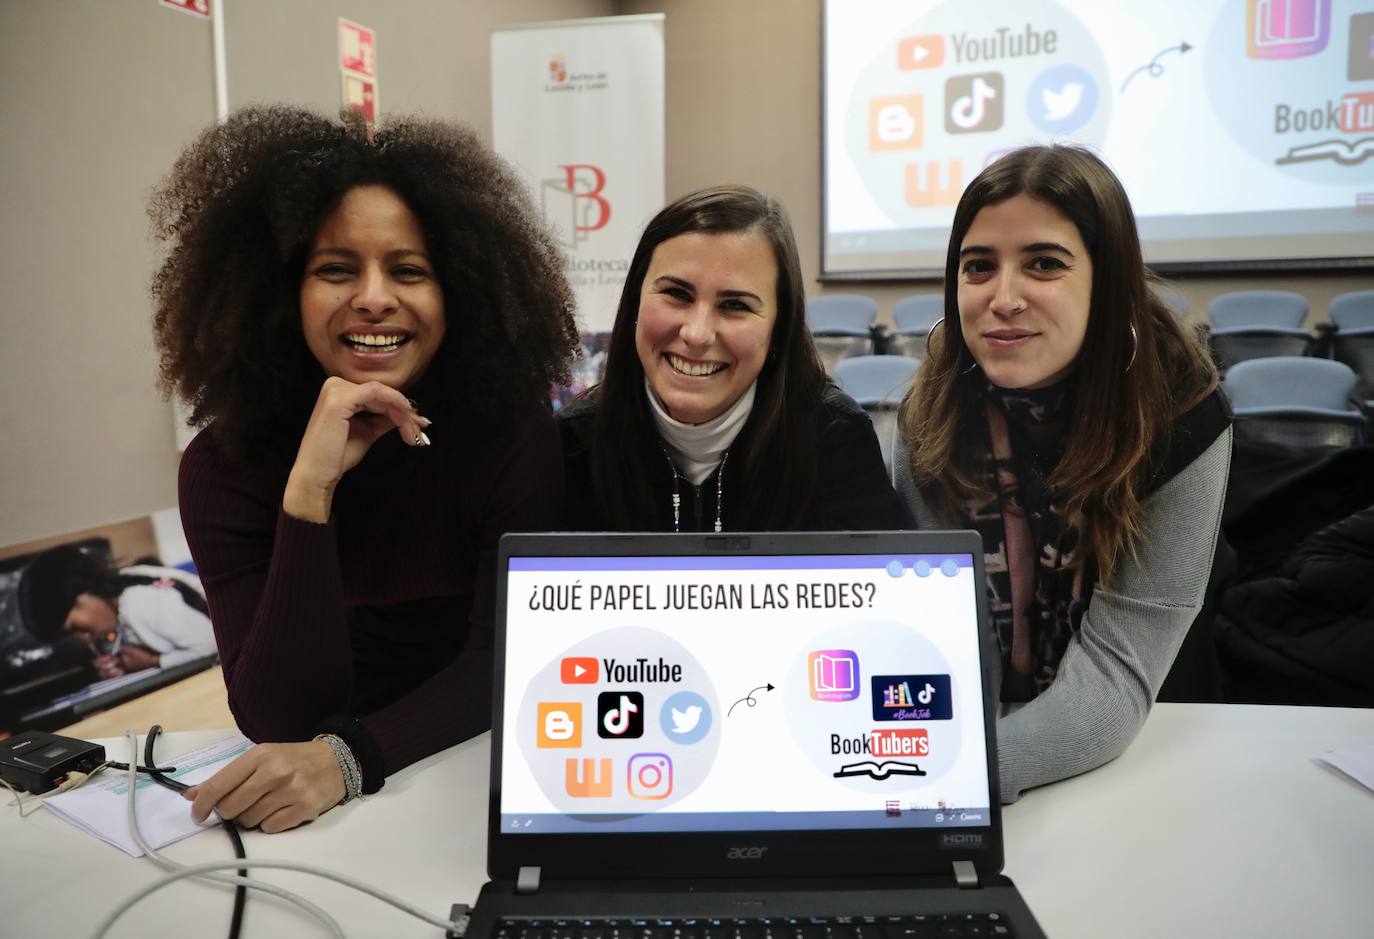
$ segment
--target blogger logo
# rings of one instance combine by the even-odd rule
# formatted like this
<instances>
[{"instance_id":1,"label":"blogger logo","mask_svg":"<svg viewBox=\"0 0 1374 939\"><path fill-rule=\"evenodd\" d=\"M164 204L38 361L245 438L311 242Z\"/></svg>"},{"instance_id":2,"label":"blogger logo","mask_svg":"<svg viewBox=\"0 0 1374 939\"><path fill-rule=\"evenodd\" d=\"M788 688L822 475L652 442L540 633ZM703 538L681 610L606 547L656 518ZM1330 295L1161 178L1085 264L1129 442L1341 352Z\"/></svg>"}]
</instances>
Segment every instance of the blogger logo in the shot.
<instances>
[{"instance_id":1,"label":"blogger logo","mask_svg":"<svg viewBox=\"0 0 1374 939\"><path fill-rule=\"evenodd\" d=\"M582 715L581 704L576 702L539 702L537 706L538 729L537 734L537 747L542 748L576 748L581 746L581 723Z\"/></svg>"},{"instance_id":2,"label":"blogger logo","mask_svg":"<svg viewBox=\"0 0 1374 939\"><path fill-rule=\"evenodd\" d=\"M657 800L666 799L673 791L673 764L670 757L662 753L637 753L630 757L628 764L628 777L627 786L629 794L634 798L644 800Z\"/></svg>"},{"instance_id":3,"label":"blogger logo","mask_svg":"<svg viewBox=\"0 0 1374 939\"><path fill-rule=\"evenodd\" d=\"M1001 73L989 72L949 78L945 85L945 129L947 133L954 134L995 131L1001 128L1003 123L1003 77Z\"/></svg>"},{"instance_id":4,"label":"blogger logo","mask_svg":"<svg viewBox=\"0 0 1374 939\"><path fill-rule=\"evenodd\" d=\"M876 152L921 148L923 142L922 122L923 116L923 99L921 95L873 98L869 103L869 151Z\"/></svg>"},{"instance_id":5,"label":"blogger logo","mask_svg":"<svg viewBox=\"0 0 1374 939\"><path fill-rule=\"evenodd\" d=\"M1247 0L1247 56L1257 59L1289 59L1307 56L1324 51L1329 41L1331 21L1331 0Z\"/></svg>"},{"instance_id":6,"label":"blogger logo","mask_svg":"<svg viewBox=\"0 0 1374 939\"><path fill-rule=\"evenodd\" d=\"M1052 66L1039 74L1029 85L1027 100L1027 112L1034 125L1046 133L1060 135L1071 134L1086 125L1096 112L1098 101L1098 86L1092 75L1080 66L1066 63Z\"/></svg>"}]
</instances>

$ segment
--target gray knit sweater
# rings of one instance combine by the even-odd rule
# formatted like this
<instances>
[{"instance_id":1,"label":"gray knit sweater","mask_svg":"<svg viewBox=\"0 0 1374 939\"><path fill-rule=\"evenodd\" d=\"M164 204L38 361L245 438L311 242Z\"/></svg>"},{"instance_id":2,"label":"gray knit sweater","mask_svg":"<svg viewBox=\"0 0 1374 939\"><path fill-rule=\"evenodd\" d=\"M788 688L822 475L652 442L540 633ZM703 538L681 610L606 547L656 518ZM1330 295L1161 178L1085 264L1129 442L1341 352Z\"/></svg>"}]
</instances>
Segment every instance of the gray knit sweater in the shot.
<instances>
[{"instance_id":1,"label":"gray knit sweater","mask_svg":"<svg viewBox=\"0 0 1374 939\"><path fill-rule=\"evenodd\" d=\"M1136 556L1121 563L1111 591L1097 585L1077 634L1069 642L1052 685L1028 703L1002 706L997 723L1001 800L1013 803L1024 790L1066 778L1102 765L1121 754L1139 732L1187 632L1201 608L1211 570L1229 472L1232 437L1229 427L1201 455L1146 499L1147 518ZM950 520L938 517L916 492L904 453L894 458L897 491L914 511L920 528L950 527Z\"/></svg>"}]
</instances>

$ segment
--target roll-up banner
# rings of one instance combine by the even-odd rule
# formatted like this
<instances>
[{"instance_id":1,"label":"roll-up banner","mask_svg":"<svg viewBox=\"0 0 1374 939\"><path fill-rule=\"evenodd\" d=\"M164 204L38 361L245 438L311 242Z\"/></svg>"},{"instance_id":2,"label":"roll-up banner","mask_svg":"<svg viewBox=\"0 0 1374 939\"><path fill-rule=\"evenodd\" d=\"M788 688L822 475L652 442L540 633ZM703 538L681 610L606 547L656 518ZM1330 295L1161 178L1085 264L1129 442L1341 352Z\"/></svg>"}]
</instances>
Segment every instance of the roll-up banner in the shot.
<instances>
[{"instance_id":1,"label":"roll-up banner","mask_svg":"<svg viewBox=\"0 0 1374 939\"><path fill-rule=\"evenodd\" d=\"M567 276L577 298L579 326L585 333L609 332L634 248L645 223L662 207L665 199L664 15L653 14L522 24L492 30L492 119L494 147L519 171L564 253Z\"/></svg>"}]
</instances>

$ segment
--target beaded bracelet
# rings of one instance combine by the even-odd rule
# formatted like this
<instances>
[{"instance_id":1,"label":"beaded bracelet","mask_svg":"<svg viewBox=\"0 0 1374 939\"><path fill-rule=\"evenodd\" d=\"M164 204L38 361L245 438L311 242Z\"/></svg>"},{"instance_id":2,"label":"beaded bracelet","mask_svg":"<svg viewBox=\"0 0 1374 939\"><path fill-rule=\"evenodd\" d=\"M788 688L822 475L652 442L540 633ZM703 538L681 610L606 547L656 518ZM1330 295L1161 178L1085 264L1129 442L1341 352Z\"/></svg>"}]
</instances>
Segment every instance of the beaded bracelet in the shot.
<instances>
[{"instance_id":1,"label":"beaded bracelet","mask_svg":"<svg viewBox=\"0 0 1374 939\"><path fill-rule=\"evenodd\" d=\"M326 742L332 749L341 769L345 786L345 795L339 804L344 804L355 798L361 798L362 782L362 774L356 759L346 742L336 734L326 733L315 736L312 740Z\"/></svg>"}]
</instances>

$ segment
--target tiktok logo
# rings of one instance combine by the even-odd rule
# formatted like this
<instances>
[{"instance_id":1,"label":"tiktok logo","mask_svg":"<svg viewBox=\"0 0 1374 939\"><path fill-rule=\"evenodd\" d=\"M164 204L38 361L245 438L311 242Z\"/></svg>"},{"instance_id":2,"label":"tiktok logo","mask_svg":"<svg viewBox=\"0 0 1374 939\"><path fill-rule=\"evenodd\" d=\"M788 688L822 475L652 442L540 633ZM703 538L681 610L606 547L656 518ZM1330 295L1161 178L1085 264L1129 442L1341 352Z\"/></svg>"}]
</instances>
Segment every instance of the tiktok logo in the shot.
<instances>
[{"instance_id":1,"label":"tiktok logo","mask_svg":"<svg viewBox=\"0 0 1374 939\"><path fill-rule=\"evenodd\" d=\"M970 75L950 77L945 83L945 131L951 134L994 131L1000 129L1003 123L1003 99L1004 81L1001 73L989 72Z\"/></svg>"},{"instance_id":2,"label":"tiktok logo","mask_svg":"<svg viewBox=\"0 0 1374 939\"><path fill-rule=\"evenodd\" d=\"M630 739L643 737L643 696L641 692L627 691L602 693L598 695L598 733L600 737L610 739Z\"/></svg>"}]
</instances>

